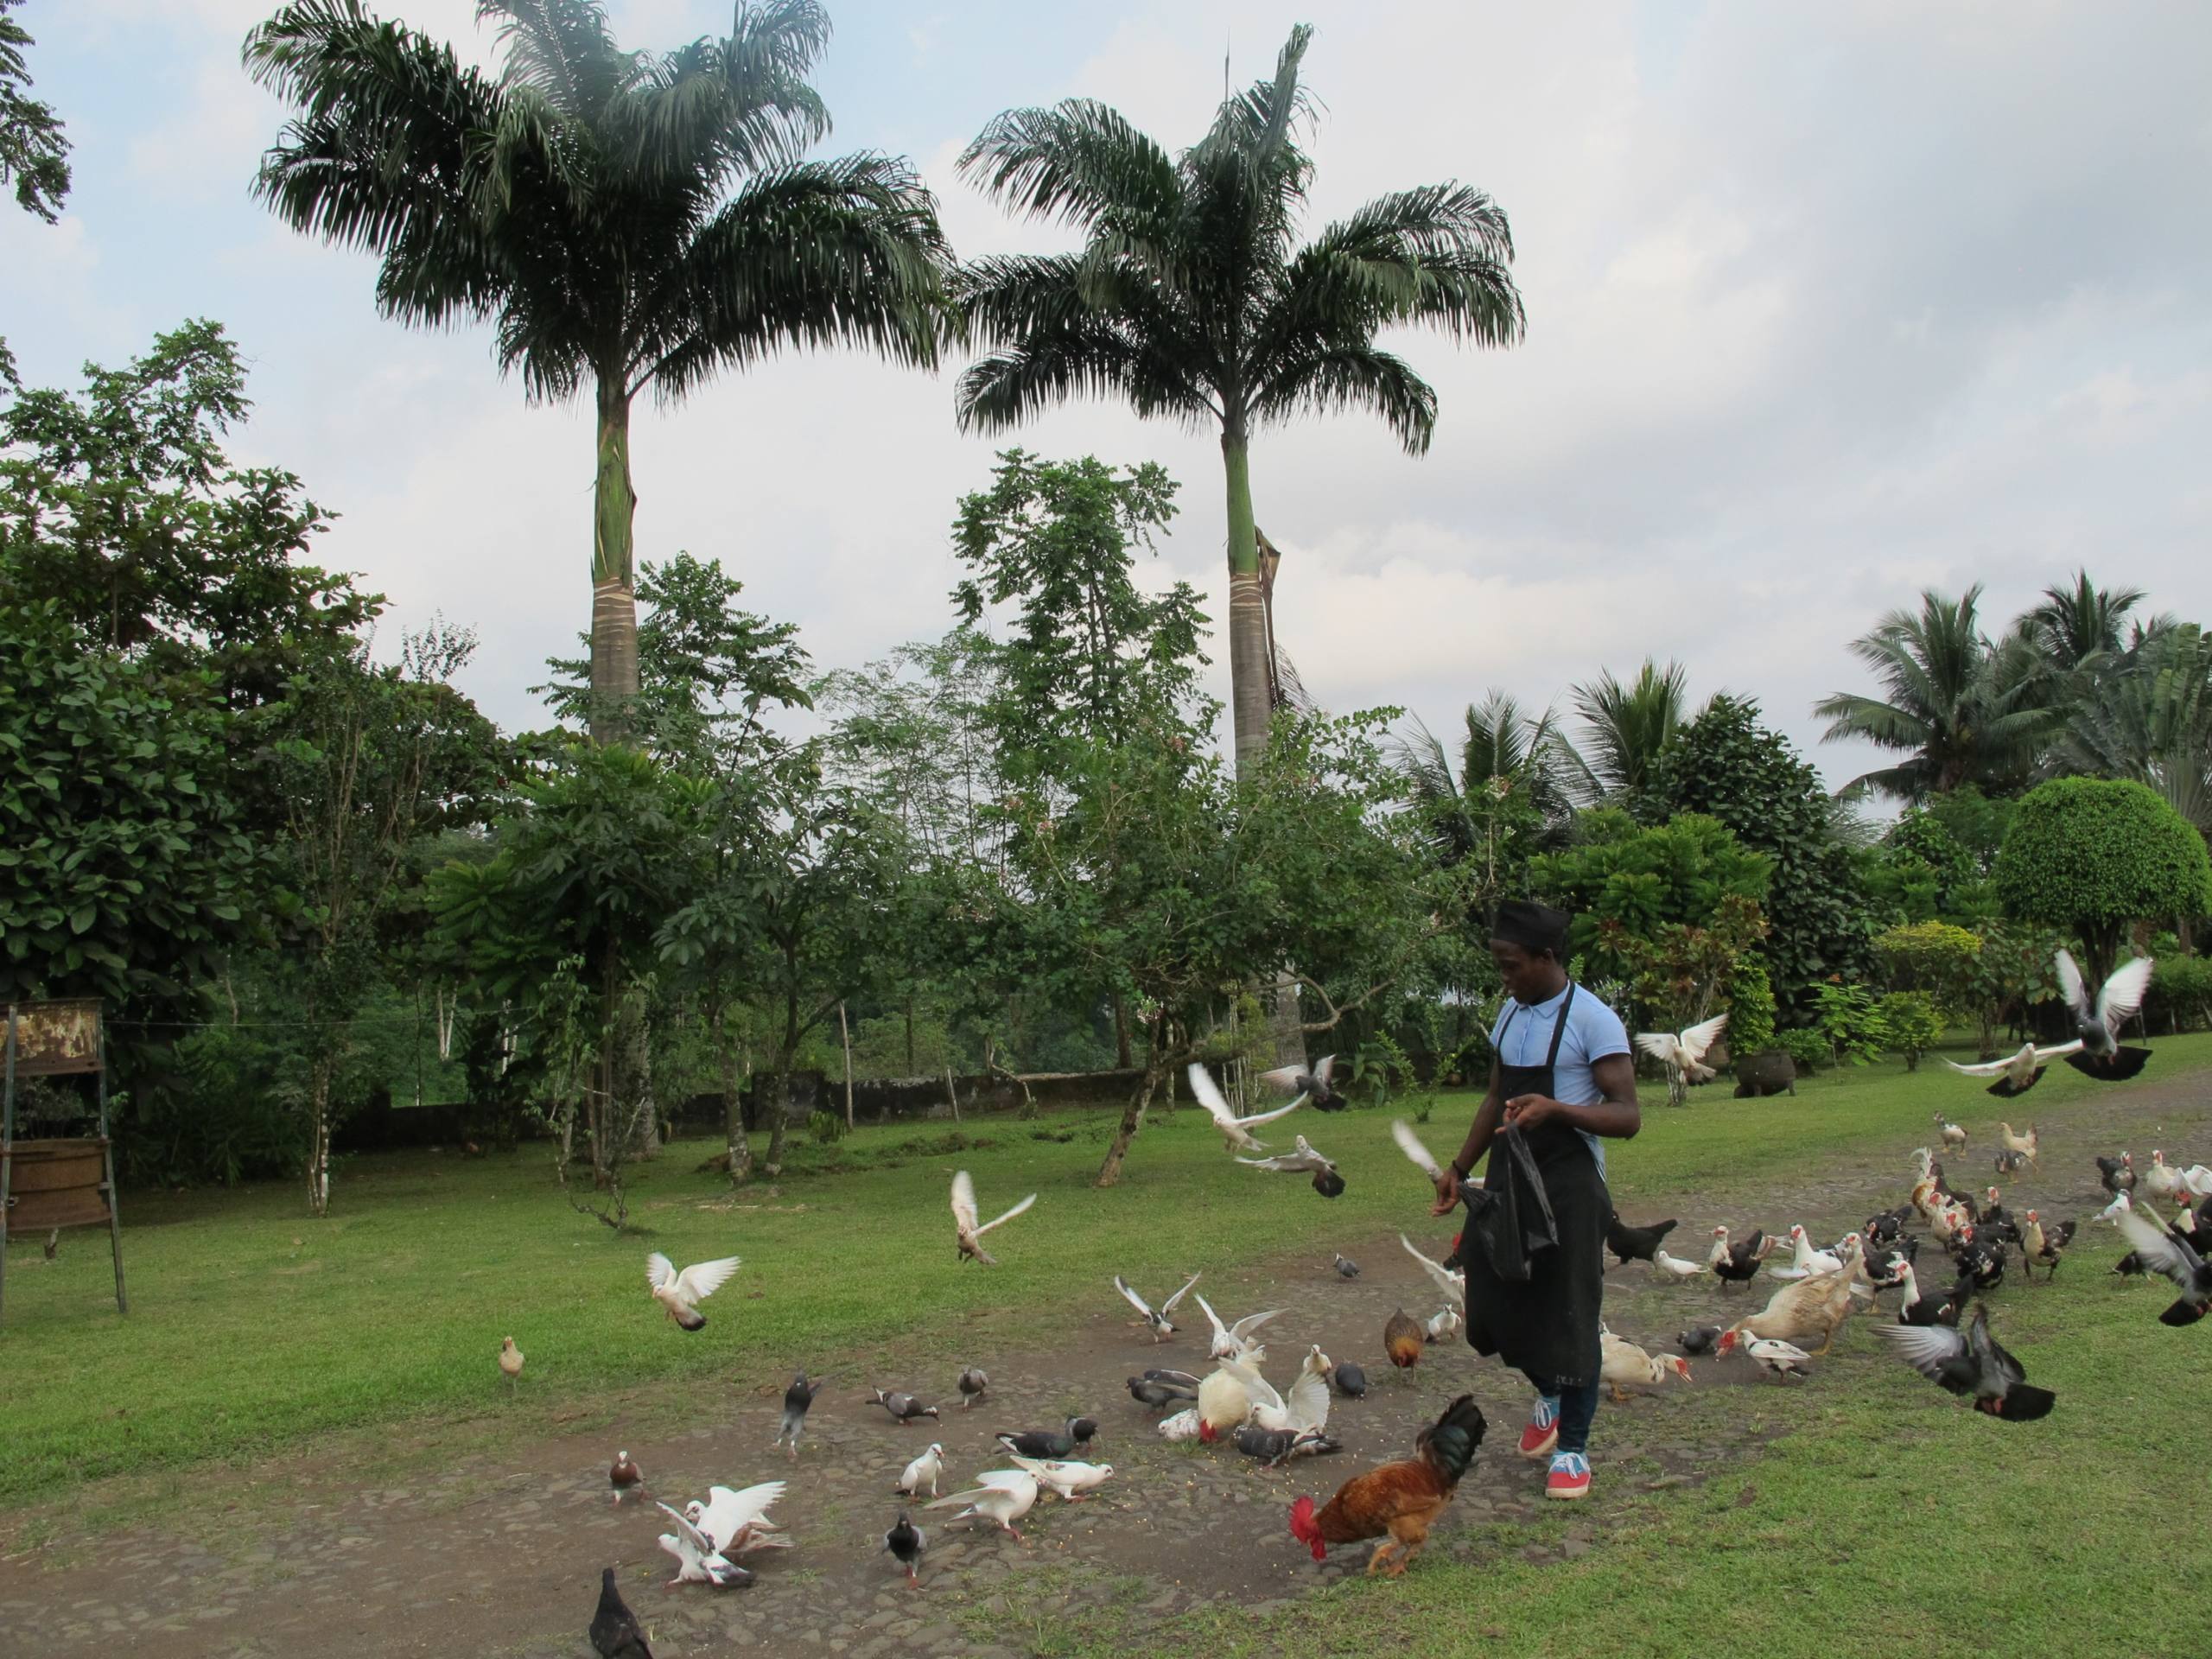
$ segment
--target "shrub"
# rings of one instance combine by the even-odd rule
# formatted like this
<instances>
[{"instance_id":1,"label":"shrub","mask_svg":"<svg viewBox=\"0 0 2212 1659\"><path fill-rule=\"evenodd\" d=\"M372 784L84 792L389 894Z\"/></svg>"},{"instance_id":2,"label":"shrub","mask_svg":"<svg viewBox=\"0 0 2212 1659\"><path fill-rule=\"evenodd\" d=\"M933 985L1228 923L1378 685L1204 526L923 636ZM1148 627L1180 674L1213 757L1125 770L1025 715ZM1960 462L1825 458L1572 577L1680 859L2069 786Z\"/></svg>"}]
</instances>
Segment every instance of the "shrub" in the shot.
<instances>
[{"instance_id":1,"label":"shrub","mask_svg":"<svg viewBox=\"0 0 2212 1659\"><path fill-rule=\"evenodd\" d=\"M1820 1034L1827 1041L1834 1064L1864 1064L1884 1052L1887 1036L1874 995L1864 986L1832 981L1813 987Z\"/></svg>"},{"instance_id":2,"label":"shrub","mask_svg":"<svg viewBox=\"0 0 2212 1659\"><path fill-rule=\"evenodd\" d=\"M1821 1064L1832 1062L1832 1053L1828 1039L1819 1029L1793 1028L1776 1032L1770 1045L1789 1054L1801 1073L1811 1073Z\"/></svg>"},{"instance_id":3,"label":"shrub","mask_svg":"<svg viewBox=\"0 0 2212 1659\"><path fill-rule=\"evenodd\" d=\"M1401 1046L1389 1035L1379 1033L1361 1043L1353 1058L1350 1091L1370 1105L1382 1105L1416 1080L1412 1063Z\"/></svg>"},{"instance_id":4,"label":"shrub","mask_svg":"<svg viewBox=\"0 0 2212 1659\"><path fill-rule=\"evenodd\" d=\"M1994 874L1998 892L2009 914L2069 930L2079 936L2089 958L2084 968L2100 978L2115 965L2124 930L2139 920L2199 916L2212 908L2212 866L2203 836L2154 790L2130 780L2070 777L2046 781L2022 798L1998 856Z\"/></svg>"},{"instance_id":5,"label":"shrub","mask_svg":"<svg viewBox=\"0 0 2212 1659\"><path fill-rule=\"evenodd\" d=\"M1732 1053L1741 1057L1775 1046L1776 1002L1764 957L1754 950L1746 950L1738 957L1732 975L1729 1008L1730 1019L1725 1037Z\"/></svg>"},{"instance_id":6,"label":"shrub","mask_svg":"<svg viewBox=\"0 0 2212 1659\"><path fill-rule=\"evenodd\" d=\"M1983 940L1973 931L1940 921L1923 921L1890 929L1877 937L1874 948L1887 970L1889 985L1894 991L1929 993L1944 1014L1963 1016L1973 1009Z\"/></svg>"},{"instance_id":7,"label":"shrub","mask_svg":"<svg viewBox=\"0 0 2212 1659\"><path fill-rule=\"evenodd\" d=\"M1891 1047L1904 1054L1908 1071L1916 1071L1921 1055L1940 1038L1944 1026L1934 996L1923 990L1891 991L1881 999L1875 1012Z\"/></svg>"},{"instance_id":8,"label":"shrub","mask_svg":"<svg viewBox=\"0 0 2212 1659\"><path fill-rule=\"evenodd\" d=\"M841 1141L847 1134L847 1127L842 1115L826 1110L817 1110L810 1114L807 1122L809 1133L816 1144L828 1146Z\"/></svg>"},{"instance_id":9,"label":"shrub","mask_svg":"<svg viewBox=\"0 0 2212 1659\"><path fill-rule=\"evenodd\" d=\"M2170 1031L2177 1031L2198 1024L2212 1024L2212 958L2181 956L2161 956L2154 969L2147 1007L2150 1013L2163 1016Z\"/></svg>"}]
</instances>

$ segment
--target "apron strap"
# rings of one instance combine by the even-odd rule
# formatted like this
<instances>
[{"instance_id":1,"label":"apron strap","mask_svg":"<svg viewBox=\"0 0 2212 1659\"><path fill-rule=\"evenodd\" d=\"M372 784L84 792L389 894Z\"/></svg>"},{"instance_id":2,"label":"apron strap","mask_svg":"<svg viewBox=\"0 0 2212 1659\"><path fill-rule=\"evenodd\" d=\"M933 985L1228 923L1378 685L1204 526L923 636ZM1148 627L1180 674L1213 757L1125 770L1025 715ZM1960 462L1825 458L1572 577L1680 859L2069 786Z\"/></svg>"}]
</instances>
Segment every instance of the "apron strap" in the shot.
<instances>
[{"instance_id":1,"label":"apron strap","mask_svg":"<svg viewBox=\"0 0 2212 1659\"><path fill-rule=\"evenodd\" d=\"M1574 983L1570 980L1556 1019L1554 1034L1545 1064L1548 1070L1555 1068L1575 990Z\"/></svg>"}]
</instances>

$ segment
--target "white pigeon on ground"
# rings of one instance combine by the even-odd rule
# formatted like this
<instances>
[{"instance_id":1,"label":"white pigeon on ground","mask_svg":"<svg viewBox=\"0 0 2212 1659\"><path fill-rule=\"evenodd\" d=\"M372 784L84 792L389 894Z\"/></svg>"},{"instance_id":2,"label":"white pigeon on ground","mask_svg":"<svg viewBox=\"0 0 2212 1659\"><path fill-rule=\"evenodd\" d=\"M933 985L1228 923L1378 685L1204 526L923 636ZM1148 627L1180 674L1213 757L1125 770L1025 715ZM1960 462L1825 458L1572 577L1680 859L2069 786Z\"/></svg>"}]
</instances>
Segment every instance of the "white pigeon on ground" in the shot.
<instances>
[{"instance_id":1,"label":"white pigeon on ground","mask_svg":"<svg viewBox=\"0 0 2212 1659\"><path fill-rule=\"evenodd\" d=\"M1136 1310L1159 1342L1166 1342L1177 1328L1168 1316L1196 1284L1201 1275L1194 1274L1179 1289L1164 1301L1157 1310L1154 1308L1119 1274L1113 1279L1114 1287Z\"/></svg>"},{"instance_id":2,"label":"white pigeon on ground","mask_svg":"<svg viewBox=\"0 0 2212 1659\"><path fill-rule=\"evenodd\" d=\"M2039 1047L2031 1039L2013 1054L1985 1063L1968 1065L1946 1059L1945 1064L1960 1075L1995 1079L1986 1092L2002 1098L2011 1098L2025 1092L2038 1080L2050 1062L2078 1052L2083 1046L2079 1039L2051 1047Z\"/></svg>"},{"instance_id":3,"label":"white pigeon on ground","mask_svg":"<svg viewBox=\"0 0 2212 1659\"><path fill-rule=\"evenodd\" d=\"M1083 1495L1101 1484L1115 1473L1111 1464L1093 1464L1086 1461L1033 1459L1016 1455L1011 1460L1016 1467L1034 1478L1041 1488L1050 1491L1066 1502L1081 1501Z\"/></svg>"},{"instance_id":4,"label":"white pigeon on ground","mask_svg":"<svg viewBox=\"0 0 2212 1659\"><path fill-rule=\"evenodd\" d=\"M1662 1248L1655 1249L1652 1262L1655 1276L1679 1282L1701 1275L1707 1271L1706 1263L1674 1257Z\"/></svg>"},{"instance_id":5,"label":"white pigeon on ground","mask_svg":"<svg viewBox=\"0 0 2212 1659\"><path fill-rule=\"evenodd\" d=\"M1297 1109L1303 1103L1302 1096L1282 1107L1240 1118L1235 1116L1204 1065L1193 1061L1187 1070L1192 1097L1206 1110L1224 1138L1226 1149L1266 1153L1268 1147L1248 1133L1250 1128L1281 1118Z\"/></svg>"},{"instance_id":6,"label":"white pigeon on ground","mask_svg":"<svg viewBox=\"0 0 2212 1659\"><path fill-rule=\"evenodd\" d=\"M1195 1440L1200 1437L1201 1423L1198 1410L1193 1406L1162 1418L1156 1426L1157 1432L1170 1443Z\"/></svg>"},{"instance_id":7,"label":"white pigeon on ground","mask_svg":"<svg viewBox=\"0 0 2212 1659\"><path fill-rule=\"evenodd\" d=\"M1037 1194L1032 1193L988 1224L978 1224L979 1213L972 1179L969 1172L961 1169L953 1177L950 1192L950 1207L955 1218L959 1260L973 1259L988 1267L997 1263L982 1247L981 1236L1027 1211L1035 1203Z\"/></svg>"},{"instance_id":8,"label":"white pigeon on ground","mask_svg":"<svg viewBox=\"0 0 2212 1659\"><path fill-rule=\"evenodd\" d=\"M709 1502L702 1506L695 1501L686 1506L687 1517L711 1541L718 1552L730 1558L759 1548L790 1548L790 1539L779 1535L781 1529L767 1516L767 1510L783 1497L786 1483L773 1480L736 1491L721 1485L710 1486Z\"/></svg>"},{"instance_id":9,"label":"white pigeon on ground","mask_svg":"<svg viewBox=\"0 0 2212 1659\"><path fill-rule=\"evenodd\" d=\"M676 1533L659 1535L659 1545L678 1561L677 1577L667 1582L666 1588L689 1582L705 1582L721 1587L744 1583L752 1576L748 1571L727 1560L714 1547L713 1542L691 1521L664 1503L656 1503L677 1526Z\"/></svg>"},{"instance_id":10,"label":"white pigeon on ground","mask_svg":"<svg viewBox=\"0 0 2212 1659\"><path fill-rule=\"evenodd\" d=\"M1463 1327L1463 1321L1459 1308L1448 1306L1424 1321L1423 1327L1426 1340L1432 1344L1458 1334Z\"/></svg>"},{"instance_id":11,"label":"white pigeon on ground","mask_svg":"<svg viewBox=\"0 0 2212 1659\"><path fill-rule=\"evenodd\" d=\"M696 1306L726 1282L741 1264L741 1258L734 1255L693 1264L678 1272L666 1255L652 1251L647 1257L647 1274L651 1294L682 1329L695 1332L707 1322Z\"/></svg>"},{"instance_id":12,"label":"white pigeon on ground","mask_svg":"<svg viewBox=\"0 0 2212 1659\"><path fill-rule=\"evenodd\" d=\"M1422 1268L1440 1292L1449 1300L1464 1301L1465 1292L1465 1273L1447 1269L1439 1262L1427 1256L1411 1243L1402 1231L1400 1236L1402 1247Z\"/></svg>"},{"instance_id":13,"label":"white pigeon on ground","mask_svg":"<svg viewBox=\"0 0 2212 1659\"><path fill-rule=\"evenodd\" d=\"M1252 1333L1265 1323L1279 1316L1284 1310L1278 1308L1248 1316L1232 1325L1226 1325L1202 1294L1194 1298L1205 1313L1212 1327L1212 1338L1208 1350L1209 1359L1244 1359L1259 1345L1251 1341Z\"/></svg>"},{"instance_id":14,"label":"white pigeon on ground","mask_svg":"<svg viewBox=\"0 0 2212 1659\"><path fill-rule=\"evenodd\" d=\"M925 1451L906 1465L895 1491L901 1495L918 1496L926 1486L928 1497L937 1497L939 1479L943 1468L944 1448L941 1443L932 1443Z\"/></svg>"},{"instance_id":15,"label":"white pigeon on ground","mask_svg":"<svg viewBox=\"0 0 2212 1659\"><path fill-rule=\"evenodd\" d=\"M1689 1082L1707 1082L1717 1074L1715 1069L1701 1063L1726 1026L1729 1015L1724 1013L1677 1033L1639 1033L1634 1040L1637 1048L1662 1062L1667 1068L1670 1096L1679 1097Z\"/></svg>"},{"instance_id":16,"label":"white pigeon on ground","mask_svg":"<svg viewBox=\"0 0 2212 1659\"><path fill-rule=\"evenodd\" d=\"M1013 1523L1027 1514L1036 1503L1039 1489L1038 1479L1025 1470L1009 1469L986 1471L977 1477L977 1486L934 1501L925 1507L934 1510L965 1505L952 1519L982 1516L1020 1540L1021 1535Z\"/></svg>"}]
</instances>

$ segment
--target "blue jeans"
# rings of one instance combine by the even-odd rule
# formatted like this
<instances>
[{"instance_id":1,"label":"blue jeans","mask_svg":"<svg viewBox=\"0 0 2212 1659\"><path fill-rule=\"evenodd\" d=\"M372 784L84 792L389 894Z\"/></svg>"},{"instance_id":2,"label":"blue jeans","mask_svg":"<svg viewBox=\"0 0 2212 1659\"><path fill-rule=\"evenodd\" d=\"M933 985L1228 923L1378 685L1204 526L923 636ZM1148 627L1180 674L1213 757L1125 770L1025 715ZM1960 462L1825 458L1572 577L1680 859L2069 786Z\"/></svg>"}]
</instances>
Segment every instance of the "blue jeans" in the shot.
<instances>
[{"instance_id":1,"label":"blue jeans","mask_svg":"<svg viewBox=\"0 0 2212 1659\"><path fill-rule=\"evenodd\" d=\"M1575 1452L1586 1454L1588 1438L1598 1405L1599 1384L1595 1378L1580 1387L1562 1388L1556 1380L1529 1376L1529 1379L1541 1395L1558 1401L1560 1414L1555 1453Z\"/></svg>"}]
</instances>

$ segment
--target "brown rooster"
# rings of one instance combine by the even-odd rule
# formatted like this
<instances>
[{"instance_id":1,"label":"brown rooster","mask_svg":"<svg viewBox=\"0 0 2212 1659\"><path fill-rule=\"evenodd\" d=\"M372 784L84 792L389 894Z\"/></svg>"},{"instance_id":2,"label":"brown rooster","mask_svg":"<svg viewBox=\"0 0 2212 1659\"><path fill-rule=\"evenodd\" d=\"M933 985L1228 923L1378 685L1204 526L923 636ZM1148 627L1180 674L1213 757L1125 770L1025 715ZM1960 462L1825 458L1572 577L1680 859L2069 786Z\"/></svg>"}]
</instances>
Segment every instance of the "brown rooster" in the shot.
<instances>
[{"instance_id":1,"label":"brown rooster","mask_svg":"<svg viewBox=\"0 0 2212 1659\"><path fill-rule=\"evenodd\" d=\"M1399 1308L1386 1324L1383 1337L1385 1348L1391 1363L1402 1373L1408 1370L1418 1363L1426 1343L1424 1325Z\"/></svg>"},{"instance_id":2,"label":"brown rooster","mask_svg":"<svg viewBox=\"0 0 2212 1659\"><path fill-rule=\"evenodd\" d=\"M1312 1497L1300 1496L1292 1507L1289 1527L1294 1538L1309 1547L1317 1562L1325 1559L1328 1545L1382 1538L1370 1559L1366 1573L1399 1576L1425 1546L1430 1528L1449 1503L1486 1431L1485 1419L1470 1395L1461 1395L1416 1439L1414 1458L1386 1465L1348 1480L1318 1513Z\"/></svg>"}]
</instances>

